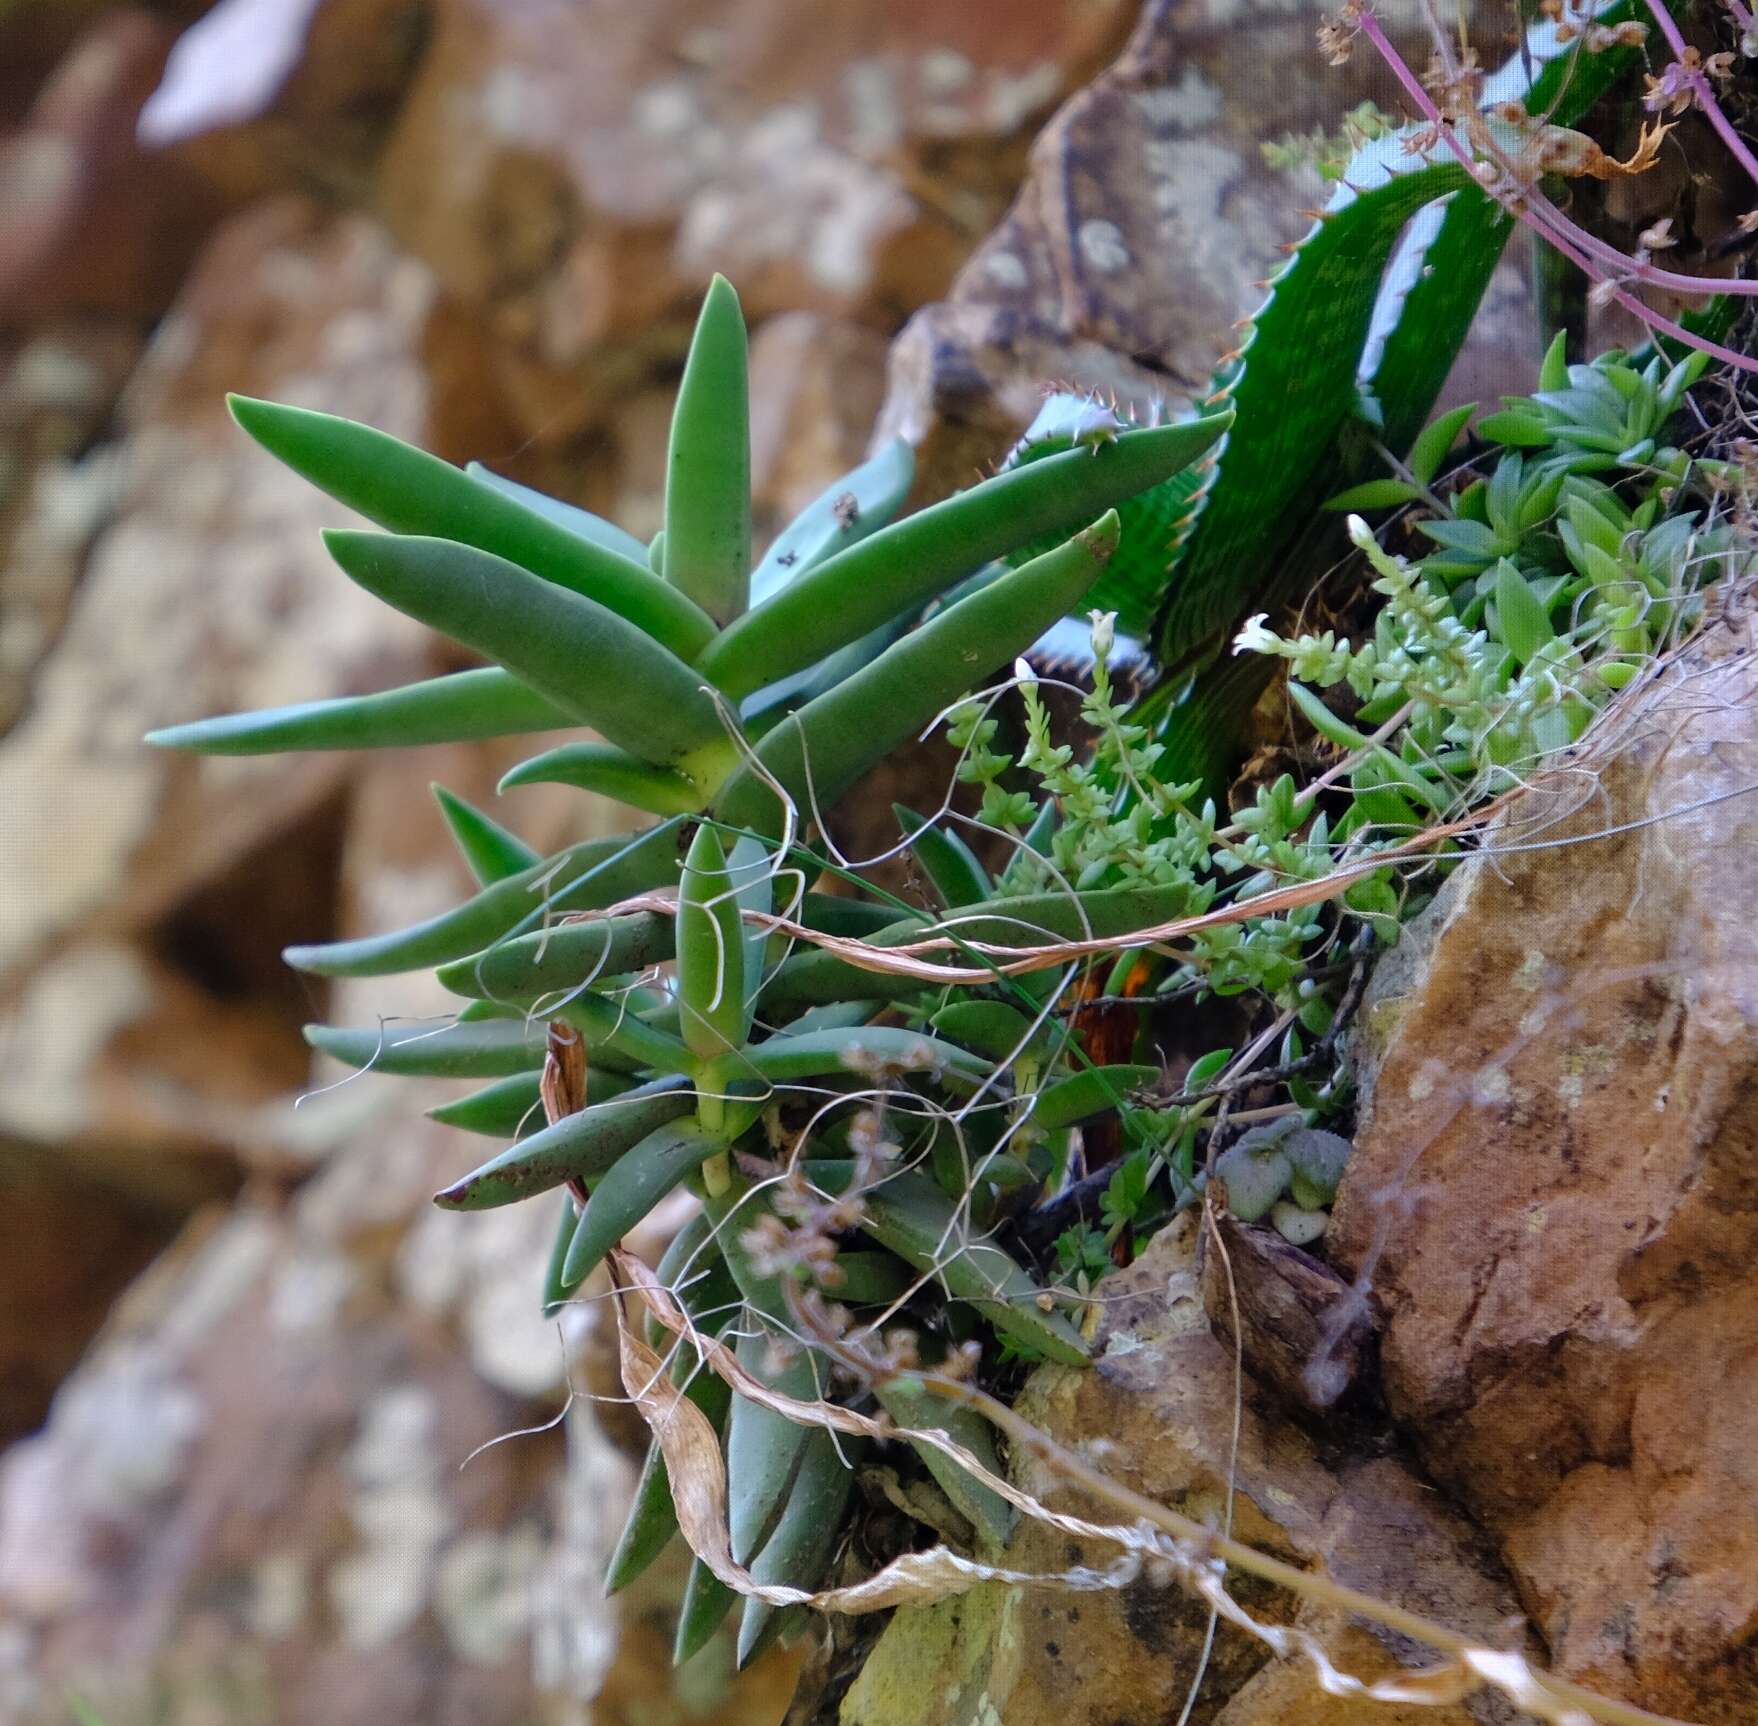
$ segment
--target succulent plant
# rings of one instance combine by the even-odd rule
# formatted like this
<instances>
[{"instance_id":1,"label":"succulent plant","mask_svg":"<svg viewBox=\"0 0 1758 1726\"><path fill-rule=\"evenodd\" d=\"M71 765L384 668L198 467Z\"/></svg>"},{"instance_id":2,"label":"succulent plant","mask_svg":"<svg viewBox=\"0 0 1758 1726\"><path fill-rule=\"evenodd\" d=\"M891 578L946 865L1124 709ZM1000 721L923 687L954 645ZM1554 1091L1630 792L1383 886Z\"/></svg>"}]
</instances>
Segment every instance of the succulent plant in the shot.
<instances>
[{"instance_id":1,"label":"succulent plant","mask_svg":"<svg viewBox=\"0 0 1758 1726\"><path fill-rule=\"evenodd\" d=\"M928 1350L960 1347L990 1328L1028 1352L1078 1363L1085 1347L1068 1314L997 1246L976 1238L1011 1189L1042 1179L1074 1120L1112 1103L1144 1070L1085 1070L1046 1090L1029 979L936 1028L920 987L790 943L761 920L774 908L812 926L895 941L923 931L923 913L815 892L810 818L996 667L1009 663L1085 595L1118 540L1117 505L1181 472L1217 440L1230 412L1129 431L1018 466L899 520L913 477L909 448L895 441L825 492L757 559L752 552L745 327L733 288L717 278L706 297L684 371L671 432L663 531L652 543L474 467L462 471L368 427L265 401L234 400L236 421L279 459L386 530L325 535L347 577L492 663L384 693L202 721L154 734L157 744L220 754L371 748L589 727L512 770L502 788L557 781L606 795L660 819L635 836L591 841L542 858L481 812L442 791L441 810L481 890L453 910L400 931L288 951L293 966L323 976L379 975L433 966L464 1004L447 1027L308 1028L312 1045L360 1069L490 1081L435 1117L512 1143L437 1199L467 1211L566 1188L545 1299L561 1302L668 1192L687 1184L706 1206L663 1267L704 1332L726 1328L751 1371L798 1396L831 1393L818 1359L792 1337L801 1289L909 1319ZM725 1437L733 1550L761 1579L810 1586L831 1559L849 1490L849 1452L727 1389L682 1348L673 1369ZM1012 896L1005 915L960 926L967 939L1009 940L1140 927L1178 907L1163 890ZM653 1456L610 1574L616 1587L636 1576L676 1528L662 1458ZM905 827L947 904L969 911L994 891L978 863L949 837ZM980 1535L1004 1535L1007 1507L935 1453L927 1464ZM732 1603L725 1585L699 1565L679 1625L680 1656L700 1645ZM545 1096L545 1060L557 1034L584 1043L587 1096L570 1113ZM750 1599L740 1629L743 1662L782 1627L772 1608ZM974 1451L991 1442L963 1411L910 1405L897 1414L952 1426ZM629 897L675 887L675 906L591 917ZM1013 569L997 561L1034 540L1044 548Z\"/></svg>"}]
</instances>

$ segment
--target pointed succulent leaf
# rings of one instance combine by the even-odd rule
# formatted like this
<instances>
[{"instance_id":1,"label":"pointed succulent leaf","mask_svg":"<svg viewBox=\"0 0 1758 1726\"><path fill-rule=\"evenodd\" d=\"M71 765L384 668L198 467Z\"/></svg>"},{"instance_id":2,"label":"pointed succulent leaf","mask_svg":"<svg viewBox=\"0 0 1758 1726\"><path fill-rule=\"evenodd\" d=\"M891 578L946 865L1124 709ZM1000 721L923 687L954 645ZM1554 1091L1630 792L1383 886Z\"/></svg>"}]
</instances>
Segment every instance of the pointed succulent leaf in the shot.
<instances>
[{"instance_id":1,"label":"pointed succulent leaf","mask_svg":"<svg viewBox=\"0 0 1758 1726\"><path fill-rule=\"evenodd\" d=\"M547 519L576 537L589 541L639 566L647 564L648 547L634 535L586 509L552 497L536 489L498 475L478 462L471 461L464 468L467 476Z\"/></svg>"},{"instance_id":2,"label":"pointed succulent leaf","mask_svg":"<svg viewBox=\"0 0 1758 1726\"><path fill-rule=\"evenodd\" d=\"M1156 1082L1163 1076L1157 1066L1123 1064L1089 1068L1051 1085L1038 1096L1030 1116L1034 1125L1046 1131L1056 1131L1105 1112L1115 1110L1126 1104L1130 1093Z\"/></svg>"},{"instance_id":3,"label":"pointed succulent leaf","mask_svg":"<svg viewBox=\"0 0 1758 1726\"><path fill-rule=\"evenodd\" d=\"M671 428L666 488L663 561L666 581L724 626L745 611L751 559L750 460L746 330L736 291L724 277L715 276L704 300L678 392Z\"/></svg>"},{"instance_id":4,"label":"pointed succulent leaf","mask_svg":"<svg viewBox=\"0 0 1758 1726\"><path fill-rule=\"evenodd\" d=\"M977 905L992 894L992 884L983 866L967 844L947 826L936 824L899 803L892 808L915 858L948 909Z\"/></svg>"},{"instance_id":5,"label":"pointed succulent leaf","mask_svg":"<svg viewBox=\"0 0 1758 1726\"><path fill-rule=\"evenodd\" d=\"M933 1015L929 1023L947 1038L998 1063L1014 1058L1027 1049L1034 1038L1033 1021L1017 1008L1004 1002L969 998L956 1000Z\"/></svg>"},{"instance_id":6,"label":"pointed succulent leaf","mask_svg":"<svg viewBox=\"0 0 1758 1726\"><path fill-rule=\"evenodd\" d=\"M817 565L727 628L701 657L702 670L724 691L738 698L809 664L928 599L984 564L1041 535L1070 531L1096 514L1176 473L1208 449L1232 421L1225 412L1178 425L1131 431L1099 450L1075 450L1009 470L879 532Z\"/></svg>"},{"instance_id":7,"label":"pointed succulent leaf","mask_svg":"<svg viewBox=\"0 0 1758 1726\"><path fill-rule=\"evenodd\" d=\"M598 980L643 970L673 957L676 929L672 917L637 912L631 915L572 922L496 944L480 954L442 966L437 974L440 983L455 994L526 1007L549 998L569 997Z\"/></svg>"},{"instance_id":8,"label":"pointed succulent leaf","mask_svg":"<svg viewBox=\"0 0 1758 1726\"><path fill-rule=\"evenodd\" d=\"M950 1085L967 1085L988 1075L993 1064L982 1056L938 1038L895 1026L863 1026L851 1029L825 1029L778 1035L742 1050L736 1058L737 1071L772 1085L849 1072L872 1075L883 1073L931 1072Z\"/></svg>"},{"instance_id":9,"label":"pointed succulent leaf","mask_svg":"<svg viewBox=\"0 0 1758 1726\"><path fill-rule=\"evenodd\" d=\"M1326 500L1323 506L1325 510L1333 512L1369 511L1395 507L1419 498L1423 495L1418 487L1397 479L1382 478L1364 482Z\"/></svg>"},{"instance_id":10,"label":"pointed succulent leaf","mask_svg":"<svg viewBox=\"0 0 1758 1726\"><path fill-rule=\"evenodd\" d=\"M1522 666L1529 664L1543 647L1557 638L1547 608L1514 564L1505 558L1497 564L1495 586L1498 632L1501 640Z\"/></svg>"},{"instance_id":11,"label":"pointed succulent leaf","mask_svg":"<svg viewBox=\"0 0 1758 1726\"><path fill-rule=\"evenodd\" d=\"M903 1172L862 1190L862 1230L919 1270L931 1275L952 1298L972 1304L994 1327L1053 1361L1076 1366L1088 1360L1088 1348L1068 1318L1053 1307L1047 1312L1038 1305L1045 1293L1006 1252L986 1241L968 1239L968 1221L962 1219L954 1202L924 1175ZM812 1161L805 1166L809 1180L832 1193L844 1191L853 1183L852 1164Z\"/></svg>"},{"instance_id":12,"label":"pointed succulent leaf","mask_svg":"<svg viewBox=\"0 0 1758 1726\"><path fill-rule=\"evenodd\" d=\"M656 766L608 743L578 742L551 749L516 766L502 777L497 790L504 792L515 787L539 783L561 783L590 791L654 815L692 814L701 807L702 797L687 777L671 769Z\"/></svg>"},{"instance_id":13,"label":"pointed succulent leaf","mask_svg":"<svg viewBox=\"0 0 1758 1726\"><path fill-rule=\"evenodd\" d=\"M644 759L666 764L725 737L723 724L699 674L629 621L588 598L562 589L491 553L445 540L329 530L323 537L333 557L354 582L389 604L496 661L563 709Z\"/></svg>"},{"instance_id":14,"label":"pointed succulent leaf","mask_svg":"<svg viewBox=\"0 0 1758 1726\"><path fill-rule=\"evenodd\" d=\"M680 1119L660 1127L616 1159L598 1181L579 1220L564 1263L562 1282L571 1292L595 1269L612 1247L641 1222L658 1203L711 1156L727 1149L723 1140L705 1132L695 1120Z\"/></svg>"},{"instance_id":15,"label":"pointed succulent leaf","mask_svg":"<svg viewBox=\"0 0 1758 1726\"><path fill-rule=\"evenodd\" d=\"M283 957L293 968L329 976L373 976L422 969L472 955L520 929L538 927L548 917L599 908L676 879L676 850L669 823L640 834L588 841L493 885L449 911L399 931L328 944L287 948Z\"/></svg>"},{"instance_id":16,"label":"pointed succulent leaf","mask_svg":"<svg viewBox=\"0 0 1758 1726\"><path fill-rule=\"evenodd\" d=\"M605 1174L620 1157L663 1127L692 1111L695 1101L693 1090L681 1076L669 1076L559 1118L436 1194L434 1202L443 1209L465 1211L493 1208L518 1201L573 1180L592 1181Z\"/></svg>"},{"instance_id":17,"label":"pointed succulent leaf","mask_svg":"<svg viewBox=\"0 0 1758 1726\"><path fill-rule=\"evenodd\" d=\"M900 1427L917 1430L938 1430L945 1433L999 1478L1003 1471L995 1451L992 1428L972 1410L933 1393L907 1375L897 1375L874 1387L882 1407ZM912 1442L914 1449L954 1506L991 1545L1005 1546L1016 1523L1016 1512L1007 1501L934 1446Z\"/></svg>"},{"instance_id":18,"label":"pointed succulent leaf","mask_svg":"<svg viewBox=\"0 0 1758 1726\"><path fill-rule=\"evenodd\" d=\"M691 1565L680 1609L675 1636L673 1658L675 1665L682 1665L705 1647L727 1615L738 1596L698 1558Z\"/></svg>"},{"instance_id":19,"label":"pointed succulent leaf","mask_svg":"<svg viewBox=\"0 0 1758 1726\"><path fill-rule=\"evenodd\" d=\"M637 561L577 535L464 471L375 429L326 414L233 395L228 401L235 421L259 444L310 482L392 533L428 535L458 542L507 559L549 583L591 597L679 655L693 658L713 634L712 622L682 594L664 584Z\"/></svg>"},{"instance_id":20,"label":"pointed succulent leaf","mask_svg":"<svg viewBox=\"0 0 1758 1726\"><path fill-rule=\"evenodd\" d=\"M715 807L726 820L761 831L779 831L783 820L770 779L776 780L804 811L822 808L839 796L859 774L930 723L937 714L1000 664L1008 663L1080 599L1117 543L1117 516L1111 513L1060 547L999 578L944 611L890 647L878 659L788 717L764 737L756 751L763 770L746 763L727 782ZM1023 474L1041 471L1048 463L1018 471Z\"/></svg>"},{"instance_id":21,"label":"pointed succulent leaf","mask_svg":"<svg viewBox=\"0 0 1758 1726\"><path fill-rule=\"evenodd\" d=\"M1467 403L1443 413L1423 430L1411 447L1408 465L1420 484L1429 485L1438 474L1442 463L1476 408L1477 403Z\"/></svg>"},{"instance_id":22,"label":"pointed succulent leaf","mask_svg":"<svg viewBox=\"0 0 1758 1726\"><path fill-rule=\"evenodd\" d=\"M711 1061L743 1046L747 1029L743 929L721 839L713 826L704 822L697 830L684 866L676 919L677 977L681 1029L685 1043L698 1058Z\"/></svg>"},{"instance_id":23,"label":"pointed succulent leaf","mask_svg":"<svg viewBox=\"0 0 1758 1726\"><path fill-rule=\"evenodd\" d=\"M749 1035L756 1002L767 972L769 934L764 928L743 920L747 913L770 914L773 908L775 882L770 854L760 841L746 834L736 840L727 857L727 875L733 887L740 920L744 1004L742 1037Z\"/></svg>"},{"instance_id":24,"label":"pointed succulent leaf","mask_svg":"<svg viewBox=\"0 0 1758 1726\"><path fill-rule=\"evenodd\" d=\"M567 1252L577 1223L577 1212L572 1194L564 1193L561 1198L558 1226L545 1272L541 1310L545 1318L553 1317L570 1297L561 1280Z\"/></svg>"},{"instance_id":25,"label":"pointed succulent leaf","mask_svg":"<svg viewBox=\"0 0 1758 1726\"><path fill-rule=\"evenodd\" d=\"M144 740L151 745L216 755L250 755L294 751L328 751L401 747L470 740L571 727L579 722L569 713L496 666L451 674L371 695L339 698L198 720L149 732Z\"/></svg>"},{"instance_id":26,"label":"pointed succulent leaf","mask_svg":"<svg viewBox=\"0 0 1758 1726\"><path fill-rule=\"evenodd\" d=\"M844 1435L838 1439L822 1428L809 1431L782 1515L749 1568L755 1581L764 1585L814 1589L821 1580L840 1539L854 1479L853 1466L866 1446ZM740 1670L750 1665L780 1630L779 1615L785 1610L753 1596L744 1601L735 1659Z\"/></svg>"},{"instance_id":27,"label":"pointed succulent leaf","mask_svg":"<svg viewBox=\"0 0 1758 1726\"><path fill-rule=\"evenodd\" d=\"M779 534L751 576L751 602L758 604L832 555L847 548L889 523L907 496L914 477L914 452L904 440L892 437L871 459L830 485Z\"/></svg>"},{"instance_id":28,"label":"pointed succulent leaf","mask_svg":"<svg viewBox=\"0 0 1758 1726\"><path fill-rule=\"evenodd\" d=\"M481 1023L446 1025L419 1022L360 1027L305 1026L303 1034L308 1045L354 1068L387 1075L462 1078L500 1077L540 1067L547 1049L547 1030L543 1024L512 1020L493 1020Z\"/></svg>"},{"instance_id":29,"label":"pointed succulent leaf","mask_svg":"<svg viewBox=\"0 0 1758 1726\"><path fill-rule=\"evenodd\" d=\"M524 871L541 861L541 854L478 809L436 783L430 787L456 845L480 886L486 886Z\"/></svg>"},{"instance_id":30,"label":"pointed succulent leaf","mask_svg":"<svg viewBox=\"0 0 1758 1726\"><path fill-rule=\"evenodd\" d=\"M544 1117L541 1102L541 1069L533 1069L501 1078L467 1096L428 1110L428 1117L446 1126L499 1139L515 1139L543 1124Z\"/></svg>"}]
</instances>

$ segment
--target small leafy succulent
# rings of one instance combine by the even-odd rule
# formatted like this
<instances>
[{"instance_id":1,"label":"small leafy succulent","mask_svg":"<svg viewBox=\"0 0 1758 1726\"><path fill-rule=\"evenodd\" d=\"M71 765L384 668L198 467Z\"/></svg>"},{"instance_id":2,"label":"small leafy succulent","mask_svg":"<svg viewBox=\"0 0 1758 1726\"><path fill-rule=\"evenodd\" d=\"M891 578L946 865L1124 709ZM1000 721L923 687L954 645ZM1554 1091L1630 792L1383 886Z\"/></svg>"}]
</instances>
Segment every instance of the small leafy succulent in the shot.
<instances>
[{"instance_id":1,"label":"small leafy succulent","mask_svg":"<svg viewBox=\"0 0 1758 1726\"><path fill-rule=\"evenodd\" d=\"M793 952L770 915L883 942L921 934L925 914L817 892L810 822L860 775L1078 604L1118 542L1116 505L1173 477L1213 444L1230 413L1133 430L1011 470L898 521L913 463L897 441L825 492L756 559L751 545L745 324L733 288L717 278L702 307L672 423L663 531L648 546L601 519L473 467L462 471L364 426L285 406L235 399L238 423L285 463L388 531L326 534L332 557L353 581L493 663L385 693L197 722L155 734L157 744L216 753L368 748L591 727L513 769L502 787L561 781L661 818L641 833L538 856L508 830L446 792L440 805L481 891L450 912L392 933L288 951L291 964L322 976L371 976L433 966L464 1005L445 1027L308 1028L310 1043L359 1069L490 1081L435 1117L513 1143L438 1197L442 1206L475 1210L566 1187L545 1301L565 1301L628 1231L680 1184L704 1200L661 1268L705 1334L725 1329L753 1374L796 1397L832 1393L819 1357L798 1338L802 1296L907 1324L915 1348L970 1350L991 1330L1029 1354L1078 1363L1086 1347L1064 1307L981 1233L1016 1188L1034 1189L1065 1152L1069 1128L1154 1071L1093 1069L1067 1037L1053 1048L1033 1028L1037 997L953 1004L815 949ZM850 1487L849 1452L729 1390L682 1348L672 1369L725 1436L732 1549L760 1580L811 1587L832 1557ZM1144 926L1169 913L1164 892L1130 889L1011 897L1005 918L960 925L964 937L1006 943ZM654 1452L610 1575L614 1587L636 1576L676 1529L664 1463ZM905 828L947 905L967 911L998 891L958 841L914 819ZM1006 1505L933 1451L924 1461L979 1535L1005 1536ZM679 1624L679 1658L698 1648L732 1604L729 1590L698 1563ZM974 1417L888 1390L900 1420L933 1418L981 1455L993 1445ZM740 1628L741 1663L781 1629L774 1608L750 1598ZM547 1088L557 1047L585 1054L584 1099ZM592 916L628 898L676 889L652 908ZM997 561L1034 540L1044 548L1015 568Z\"/></svg>"}]
</instances>

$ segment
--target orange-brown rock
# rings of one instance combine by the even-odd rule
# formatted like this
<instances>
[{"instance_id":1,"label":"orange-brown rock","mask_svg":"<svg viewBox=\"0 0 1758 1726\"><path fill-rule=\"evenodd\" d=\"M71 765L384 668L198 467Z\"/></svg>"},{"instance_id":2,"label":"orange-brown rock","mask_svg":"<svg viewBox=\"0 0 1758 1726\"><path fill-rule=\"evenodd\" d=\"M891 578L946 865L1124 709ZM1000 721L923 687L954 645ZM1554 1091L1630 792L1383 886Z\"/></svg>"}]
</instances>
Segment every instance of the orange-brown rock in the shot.
<instances>
[{"instance_id":1,"label":"orange-brown rock","mask_svg":"<svg viewBox=\"0 0 1758 1726\"><path fill-rule=\"evenodd\" d=\"M1054 1439L1136 1490L1296 1563L1321 1566L1329 1575L1504 1647L1520 1637L1513 1599L1471 1532L1412 1471L1389 1457L1335 1461L1290 1422L1212 1333L1197 1284L1195 1220L1188 1217L1153 1237L1136 1263L1108 1279L1092 1369L1040 1368L1016 1406ZM899 1611L841 1706L839 1726L1149 1726L1178 1718L1200 1670L1203 1675L1191 1718L1204 1726L1277 1726L1308 1718L1340 1726L1360 1713L1321 1694L1303 1662L1272 1660L1261 1643L1228 1626L1220 1629L1203 1667L1208 1608L1177 1586L1144 1573L1120 1589L1087 1592L988 1585L930 1608ZM1330 1610L1301 1605L1284 1592L1236 1575L1232 1592L1260 1621L1297 1622L1320 1636L1348 1671L1374 1678L1421 1660L1419 1652ZM1114 1561L1116 1547L1084 1546L1047 1527L1026 1523L999 1560L1009 1568L1047 1574ZM1105 1520L1105 1512L1060 1481L1043 1462L1015 1457L1015 1479L1053 1507ZM1461 1706L1390 1711L1398 1726L1467 1726L1474 1716Z\"/></svg>"},{"instance_id":2,"label":"orange-brown rock","mask_svg":"<svg viewBox=\"0 0 1758 1726\"><path fill-rule=\"evenodd\" d=\"M1491 836L1516 848L1462 867L1375 982L1365 1013L1363 1124L1338 1202L1332 1240L1370 1279L1388 1314L1383 1359L1387 1396L1434 1471L1497 1536L1531 1613L1566 1672L1664 1711L1707 1723L1749 1720L1758 1690L1758 1076L1757 828L1747 792L1758 777L1758 660L1749 598L1736 598L1667 672L1610 721L1588 760L1521 804Z\"/></svg>"}]
</instances>

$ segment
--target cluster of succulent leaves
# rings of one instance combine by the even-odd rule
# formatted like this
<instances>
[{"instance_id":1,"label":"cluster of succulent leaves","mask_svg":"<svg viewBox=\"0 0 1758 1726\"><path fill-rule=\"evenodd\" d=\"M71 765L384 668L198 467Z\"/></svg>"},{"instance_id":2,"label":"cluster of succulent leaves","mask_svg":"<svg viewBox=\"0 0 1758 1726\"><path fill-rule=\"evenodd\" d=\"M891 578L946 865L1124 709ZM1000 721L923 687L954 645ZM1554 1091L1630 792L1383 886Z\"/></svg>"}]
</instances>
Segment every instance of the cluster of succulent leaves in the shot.
<instances>
[{"instance_id":1,"label":"cluster of succulent leaves","mask_svg":"<svg viewBox=\"0 0 1758 1726\"><path fill-rule=\"evenodd\" d=\"M828 932L904 940L928 926L922 910L821 893L813 814L1081 600L1116 543L1115 504L1162 483L1210 447L1230 416L1185 419L1010 471L896 521L912 479L909 450L895 442L812 504L758 560L751 549L745 328L736 295L718 279L707 295L676 398L662 534L647 546L610 524L473 468L461 471L366 427L286 406L236 400L235 418L275 456L388 531L327 534L334 561L358 584L492 663L387 693L200 722L156 735L158 743L219 753L378 747L588 725L598 739L561 742L507 774L502 787L562 781L661 818L643 832L538 857L508 830L449 794L441 806L482 890L452 911L393 933L289 951L292 964L322 976L379 975L433 966L462 1004L452 1023L308 1029L312 1045L360 1069L490 1081L438 1118L512 1143L439 1199L468 1210L566 1189L545 1300L561 1303L668 1193L688 1185L704 1204L664 1268L706 1333L724 1329L753 1374L796 1397L831 1393L819 1356L795 1340L801 1293L830 1295L858 1320L896 1319L922 1353L971 1350L997 1334L1033 1356L1080 1362L1086 1348L1068 1310L984 1235L998 1212L1057 1172L1074 1126L1154 1070L1094 1071L1071 1038L1034 1038L1035 996L953 1004L773 931L771 912ZM725 1435L733 1553L763 1582L812 1587L832 1556L851 1484L849 1451L726 1389L682 1350L674 1370ZM1143 927L1169 914L1166 893L1136 888L1012 897L1005 923L964 922L964 934L1005 944ZM618 1586L639 1572L676 1528L663 1462L656 1450L611 1573ZM905 828L947 906L969 911L995 888L957 841L909 816ZM587 1105L550 1121L542 1104L545 1056L556 1033L586 1042ZM1005 1534L1007 1506L933 1452L925 1464L983 1537ZM698 1564L679 1628L679 1657L698 1648L732 1604L725 1586ZM991 1455L987 1432L958 1410L929 1408L906 1389L887 1391L906 1425L930 1415ZM778 1632L775 1609L747 1599L738 1637L743 1662ZM675 889L675 905L586 916L655 889ZM1026 539L1054 542L1018 568L998 561Z\"/></svg>"}]
</instances>

